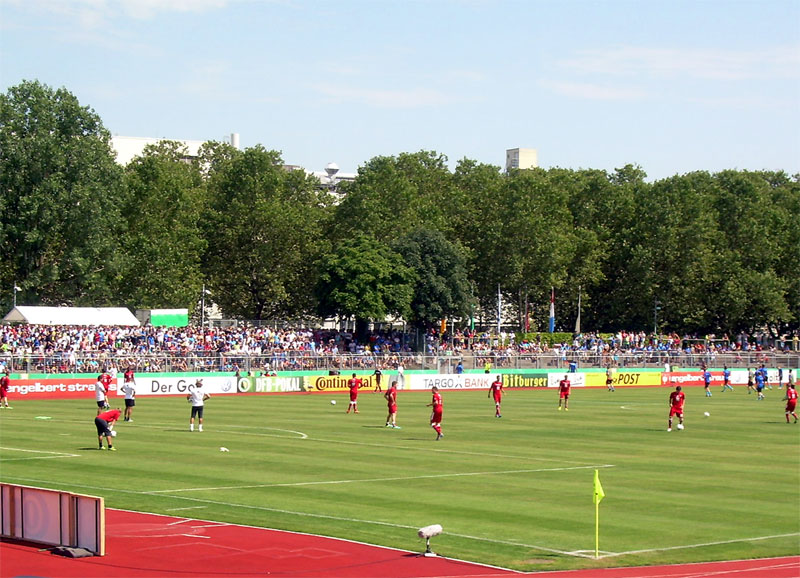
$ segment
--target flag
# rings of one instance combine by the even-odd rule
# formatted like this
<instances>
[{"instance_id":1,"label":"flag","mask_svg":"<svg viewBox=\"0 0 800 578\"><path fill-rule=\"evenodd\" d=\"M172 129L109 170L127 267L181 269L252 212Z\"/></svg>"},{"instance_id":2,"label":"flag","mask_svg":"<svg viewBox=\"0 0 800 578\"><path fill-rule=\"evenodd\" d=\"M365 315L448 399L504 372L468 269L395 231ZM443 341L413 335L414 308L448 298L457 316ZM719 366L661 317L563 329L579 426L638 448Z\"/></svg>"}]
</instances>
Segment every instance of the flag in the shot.
<instances>
[{"instance_id":1,"label":"flag","mask_svg":"<svg viewBox=\"0 0 800 578\"><path fill-rule=\"evenodd\" d=\"M578 301L578 308L576 321L575 326L575 334L581 334L581 287L579 284Z\"/></svg>"},{"instance_id":2,"label":"flag","mask_svg":"<svg viewBox=\"0 0 800 578\"><path fill-rule=\"evenodd\" d=\"M554 289L555 288L551 287L550 313L549 316L549 332L553 334L555 327L555 320L554 297Z\"/></svg>"},{"instance_id":3,"label":"flag","mask_svg":"<svg viewBox=\"0 0 800 578\"><path fill-rule=\"evenodd\" d=\"M593 493L593 498L594 504L598 504L603 499L605 495L599 478L599 471L595 470L594 478Z\"/></svg>"}]
</instances>

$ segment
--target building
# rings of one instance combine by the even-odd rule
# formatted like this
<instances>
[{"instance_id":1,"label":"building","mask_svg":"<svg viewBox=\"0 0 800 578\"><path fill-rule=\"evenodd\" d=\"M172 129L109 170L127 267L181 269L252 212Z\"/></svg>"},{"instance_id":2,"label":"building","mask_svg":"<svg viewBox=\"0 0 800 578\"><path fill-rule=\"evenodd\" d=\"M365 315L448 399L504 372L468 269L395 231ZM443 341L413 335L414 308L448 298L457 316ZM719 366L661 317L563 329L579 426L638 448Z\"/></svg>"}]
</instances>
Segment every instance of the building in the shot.
<instances>
[{"instance_id":1,"label":"building","mask_svg":"<svg viewBox=\"0 0 800 578\"><path fill-rule=\"evenodd\" d=\"M153 145L165 140L169 140L180 143L186 148L186 159L198 158L200 149L207 141L142 137L112 136L111 141L112 148L115 152L117 163L124 166L131 162L136 156L141 156L146 146ZM284 165L285 170L303 170L308 174L317 178L321 188L334 192L338 192L338 185L343 182L351 182L355 180L357 173L346 173L340 172L338 165L332 162L325 166L324 171L317 171L309 170L297 165ZM239 133L232 133L230 137L230 145L239 150Z\"/></svg>"},{"instance_id":2,"label":"building","mask_svg":"<svg viewBox=\"0 0 800 578\"><path fill-rule=\"evenodd\" d=\"M116 154L116 159L117 163L124 166L131 162L134 158L142 154L146 146L153 145L165 140L174 141L180 143L186 148L187 154L187 158L196 158L202 145L209 141L142 137L117 136L111 136L111 145ZM237 149L239 148L239 133L232 133L230 136L230 144Z\"/></svg>"},{"instance_id":3,"label":"building","mask_svg":"<svg viewBox=\"0 0 800 578\"><path fill-rule=\"evenodd\" d=\"M328 189L333 192L338 192L338 184L344 182L350 182L354 181L357 175L354 173L346 173L340 172L338 165L333 162L327 164L324 171L306 171L310 174L317 178L320 182L321 186Z\"/></svg>"},{"instance_id":4,"label":"building","mask_svg":"<svg viewBox=\"0 0 800 578\"><path fill-rule=\"evenodd\" d=\"M505 168L507 172L516 169L530 169L538 167L538 153L537 149L519 148L509 149L506 152L506 163Z\"/></svg>"}]
</instances>

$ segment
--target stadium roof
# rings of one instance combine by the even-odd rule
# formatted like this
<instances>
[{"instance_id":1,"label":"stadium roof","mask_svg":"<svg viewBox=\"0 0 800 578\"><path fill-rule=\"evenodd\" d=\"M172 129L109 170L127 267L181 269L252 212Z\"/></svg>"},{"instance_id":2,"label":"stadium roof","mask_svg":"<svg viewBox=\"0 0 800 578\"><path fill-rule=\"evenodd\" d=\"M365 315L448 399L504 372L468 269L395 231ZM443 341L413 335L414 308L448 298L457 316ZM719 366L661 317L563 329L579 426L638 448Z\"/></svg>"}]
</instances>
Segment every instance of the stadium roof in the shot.
<instances>
[{"instance_id":1,"label":"stadium roof","mask_svg":"<svg viewBox=\"0 0 800 578\"><path fill-rule=\"evenodd\" d=\"M141 324L128 308L120 307L95 308L91 307L57 307L35 306L16 306L2 320L6 322L49 325L105 325L138 326Z\"/></svg>"}]
</instances>

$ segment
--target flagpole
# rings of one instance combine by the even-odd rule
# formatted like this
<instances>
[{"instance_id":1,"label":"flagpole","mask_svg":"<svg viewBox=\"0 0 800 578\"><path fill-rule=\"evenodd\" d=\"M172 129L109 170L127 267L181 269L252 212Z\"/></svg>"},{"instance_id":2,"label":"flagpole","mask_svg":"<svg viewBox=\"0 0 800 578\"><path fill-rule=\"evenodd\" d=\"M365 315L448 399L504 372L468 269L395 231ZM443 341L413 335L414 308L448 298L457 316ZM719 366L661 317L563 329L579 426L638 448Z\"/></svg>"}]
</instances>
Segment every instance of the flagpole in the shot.
<instances>
[{"instance_id":1,"label":"flagpole","mask_svg":"<svg viewBox=\"0 0 800 578\"><path fill-rule=\"evenodd\" d=\"M595 516L595 558L599 558L599 501L595 501L595 511L596 509Z\"/></svg>"},{"instance_id":2,"label":"flagpole","mask_svg":"<svg viewBox=\"0 0 800 578\"><path fill-rule=\"evenodd\" d=\"M595 558L599 558L599 504L605 495L599 477L599 470L595 469L593 489L593 499L595 506Z\"/></svg>"}]
</instances>

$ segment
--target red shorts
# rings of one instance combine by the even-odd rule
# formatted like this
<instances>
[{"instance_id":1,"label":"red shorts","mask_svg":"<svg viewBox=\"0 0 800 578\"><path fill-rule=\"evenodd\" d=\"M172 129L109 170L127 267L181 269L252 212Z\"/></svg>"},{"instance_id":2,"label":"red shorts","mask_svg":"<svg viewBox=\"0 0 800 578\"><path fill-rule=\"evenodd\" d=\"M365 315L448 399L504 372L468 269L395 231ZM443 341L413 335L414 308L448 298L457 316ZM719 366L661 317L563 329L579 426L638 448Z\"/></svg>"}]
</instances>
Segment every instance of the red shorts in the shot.
<instances>
[{"instance_id":1,"label":"red shorts","mask_svg":"<svg viewBox=\"0 0 800 578\"><path fill-rule=\"evenodd\" d=\"M496 403L500 403L501 402L502 394L498 392L493 394L494 400Z\"/></svg>"},{"instance_id":2,"label":"red shorts","mask_svg":"<svg viewBox=\"0 0 800 578\"><path fill-rule=\"evenodd\" d=\"M9 387L0 387L0 397L7 397Z\"/></svg>"},{"instance_id":3,"label":"red shorts","mask_svg":"<svg viewBox=\"0 0 800 578\"><path fill-rule=\"evenodd\" d=\"M438 412L434 411L431 416L430 422L431 424L436 423L441 423L442 421L442 412L440 411Z\"/></svg>"},{"instance_id":4,"label":"red shorts","mask_svg":"<svg viewBox=\"0 0 800 578\"><path fill-rule=\"evenodd\" d=\"M388 407L388 412L391 414L393 414L397 412L397 405L395 404L389 404Z\"/></svg>"},{"instance_id":5,"label":"red shorts","mask_svg":"<svg viewBox=\"0 0 800 578\"><path fill-rule=\"evenodd\" d=\"M670 408L670 412L669 416L672 417L677 415L678 416L682 416L683 412L683 408L681 407L674 407L674 406Z\"/></svg>"},{"instance_id":6,"label":"red shorts","mask_svg":"<svg viewBox=\"0 0 800 578\"><path fill-rule=\"evenodd\" d=\"M797 404L797 400L796 399L792 399L787 401L785 412L794 412L796 408Z\"/></svg>"},{"instance_id":7,"label":"red shorts","mask_svg":"<svg viewBox=\"0 0 800 578\"><path fill-rule=\"evenodd\" d=\"M350 401L353 402L357 401L358 393L356 392L351 392L350 395Z\"/></svg>"},{"instance_id":8,"label":"red shorts","mask_svg":"<svg viewBox=\"0 0 800 578\"><path fill-rule=\"evenodd\" d=\"M569 392L560 392L560 398L563 399L568 399L570 394Z\"/></svg>"}]
</instances>

